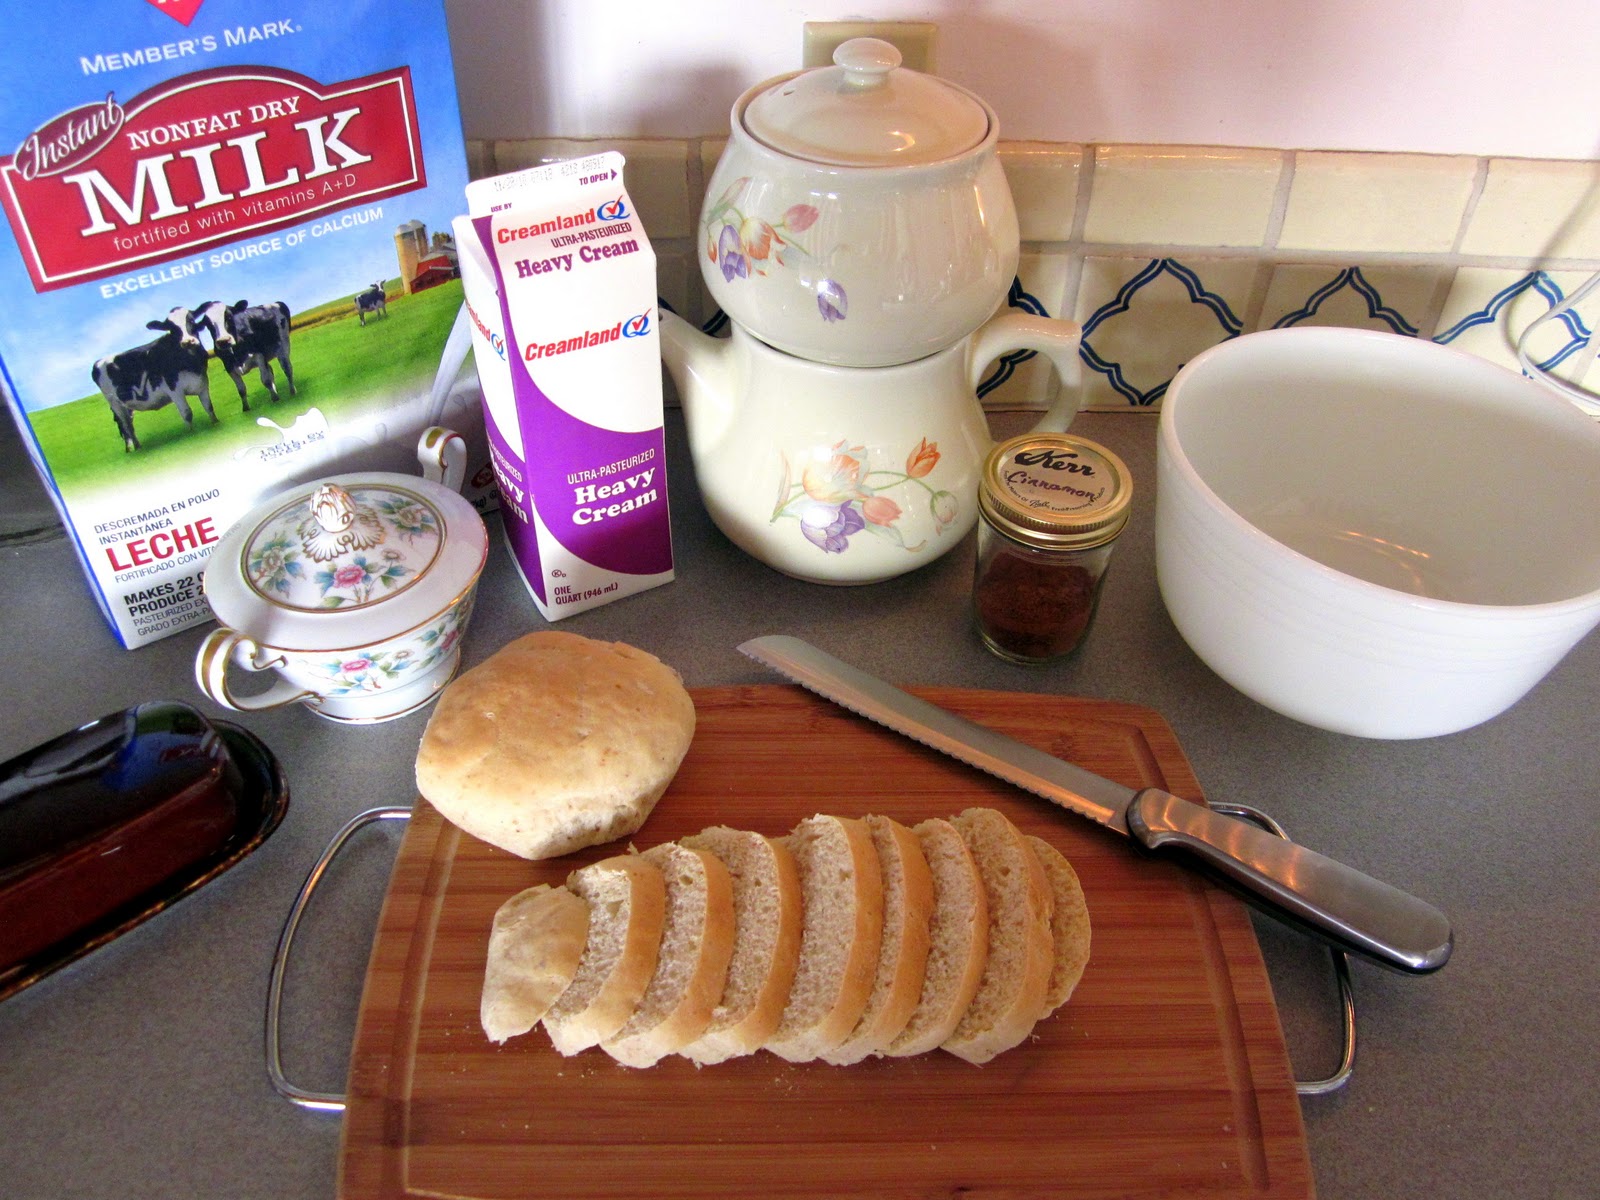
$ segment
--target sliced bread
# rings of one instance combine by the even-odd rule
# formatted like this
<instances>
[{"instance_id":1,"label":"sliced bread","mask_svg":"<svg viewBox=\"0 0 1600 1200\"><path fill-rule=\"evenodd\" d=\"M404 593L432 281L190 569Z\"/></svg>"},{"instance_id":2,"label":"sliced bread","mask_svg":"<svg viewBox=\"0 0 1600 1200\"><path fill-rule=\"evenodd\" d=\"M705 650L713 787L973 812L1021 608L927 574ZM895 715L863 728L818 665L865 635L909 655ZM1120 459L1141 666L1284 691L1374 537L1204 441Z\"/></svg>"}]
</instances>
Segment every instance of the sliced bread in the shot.
<instances>
[{"instance_id":1,"label":"sliced bread","mask_svg":"<svg viewBox=\"0 0 1600 1200\"><path fill-rule=\"evenodd\" d=\"M938 1048L954 1031L976 993L988 959L989 934L987 896L983 878L959 831L947 820L929 818L914 827L930 869L934 895L929 950L920 998L904 1029L891 1043L886 1053L895 1057L920 1054Z\"/></svg>"},{"instance_id":2,"label":"sliced bread","mask_svg":"<svg viewBox=\"0 0 1600 1200\"><path fill-rule=\"evenodd\" d=\"M880 814L864 817L878 854L883 883L883 934L874 982L865 1011L846 1040L820 1056L833 1065L848 1065L885 1052L909 1020L921 997L929 949L929 929L934 900L932 875L917 835L901 823Z\"/></svg>"},{"instance_id":3,"label":"sliced bread","mask_svg":"<svg viewBox=\"0 0 1600 1200\"><path fill-rule=\"evenodd\" d=\"M491 1041L498 1043L531 1030L572 982L586 945L589 923L589 905L567 888L539 884L510 897L496 912L490 934L480 1012L482 1027Z\"/></svg>"},{"instance_id":4,"label":"sliced bread","mask_svg":"<svg viewBox=\"0 0 1600 1200\"><path fill-rule=\"evenodd\" d=\"M798 960L803 910L801 885L794 857L783 842L755 832L716 826L682 839L682 845L716 854L732 878L735 939L722 996L705 1031L678 1052L703 1066L757 1051L776 1030L788 999Z\"/></svg>"},{"instance_id":5,"label":"sliced bread","mask_svg":"<svg viewBox=\"0 0 1600 1200\"><path fill-rule=\"evenodd\" d=\"M1065 857L1049 843L1029 834L1026 840L1041 862L1053 893L1052 931L1054 942L1054 963L1047 988L1042 1016L1047 1016L1067 1002L1086 968L1090 953L1090 919L1083 891L1075 871Z\"/></svg>"},{"instance_id":6,"label":"sliced bread","mask_svg":"<svg viewBox=\"0 0 1600 1200\"><path fill-rule=\"evenodd\" d=\"M1042 1012L1055 958L1050 922L1054 896L1041 863L1018 829L997 809L972 808L953 818L984 879L989 911L989 956L978 990L952 1035L942 1043L943 1048L974 1064L984 1063L1028 1037Z\"/></svg>"},{"instance_id":7,"label":"sliced bread","mask_svg":"<svg viewBox=\"0 0 1600 1200\"><path fill-rule=\"evenodd\" d=\"M666 910L655 971L637 1007L620 1030L601 1045L614 1059L627 1066L647 1068L703 1033L723 990L733 946L735 929L731 878L725 865L711 852L669 843L655 847L641 855L661 869L666 889Z\"/></svg>"},{"instance_id":8,"label":"sliced bread","mask_svg":"<svg viewBox=\"0 0 1600 1200\"><path fill-rule=\"evenodd\" d=\"M632 1016L655 972L665 917L665 879L655 863L638 854L615 855L570 873L566 886L589 904L590 918L585 950L573 980L543 1018L544 1027L558 1053L571 1056L614 1036Z\"/></svg>"},{"instance_id":9,"label":"sliced bread","mask_svg":"<svg viewBox=\"0 0 1600 1200\"><path fill-rule=\"evenodd\" d=\"M785 840L798 866L804 903L801 949L795 977L779 1026L765 1047L791 1062L809 1061L837 1047L854 1029L868 1003L876 973L883 928L883 888L878 856L867 824L857 819L820 815L803 820Z\"/></svg>"}]
</instances>

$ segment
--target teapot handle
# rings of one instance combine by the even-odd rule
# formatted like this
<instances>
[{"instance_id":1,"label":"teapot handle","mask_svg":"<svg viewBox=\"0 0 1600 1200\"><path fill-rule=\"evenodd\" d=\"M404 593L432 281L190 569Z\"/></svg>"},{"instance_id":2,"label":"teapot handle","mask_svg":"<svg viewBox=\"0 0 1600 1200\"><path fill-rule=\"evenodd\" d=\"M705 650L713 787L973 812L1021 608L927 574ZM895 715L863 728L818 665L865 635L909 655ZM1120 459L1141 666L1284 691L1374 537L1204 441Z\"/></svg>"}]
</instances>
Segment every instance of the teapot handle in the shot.
<instances>
[{"instance_id":1,"label":"teapot handle","mask_svg":"<svg viewBox=\"0 0 1600 1200\"><path fill-rule=\"evenodd\" d=\"M417 446L417 454L425 479L437 483L453 491L459 492L464 478L466 462L466 448L464 439L457 433L441 426L431 426L423 431Z\"/></svg>"},{"instance_id":2,"label":"teapot handle","mask_svg":"<svg viewBox=\"0 0 1600 1200\"><path fill-rule=\"evenodd\" d=\"M1016 312L1007 312L993 318L977 330L973 337L969 361L969 385L975 391L981 382L983 374L994 360L1014 350L1033 350L1045 355L1055 367L1061 383L1056 400L1034 428L1039 431L1063 432L1076 415L1081 403L1081 366L1079 354L1083 330L1079 323Z\"/></svg>"}]
</instances>

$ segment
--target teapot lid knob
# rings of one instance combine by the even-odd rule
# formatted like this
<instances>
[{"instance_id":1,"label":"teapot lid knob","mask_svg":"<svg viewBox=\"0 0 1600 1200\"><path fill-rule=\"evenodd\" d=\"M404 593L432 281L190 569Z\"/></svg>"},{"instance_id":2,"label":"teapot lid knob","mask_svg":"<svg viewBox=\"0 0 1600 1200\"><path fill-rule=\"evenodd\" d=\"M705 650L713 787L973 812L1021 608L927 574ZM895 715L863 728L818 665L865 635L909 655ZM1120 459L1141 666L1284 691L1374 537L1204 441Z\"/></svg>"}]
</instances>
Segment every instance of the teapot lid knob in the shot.
<instances>
[{"instance_id":1,"label":"teapot lid knob","mask_svg":"<svg viewBox=\"0 0 1600 1200\"><path fill-rule=\"evenodd\" d=\"M872 88L884 86L889 73L901 65L902 57L898 48L883 39L861 37L845 41L836 48L833 58L834 64L844 69L846 85L856 88Z\"/></svg>"}]
</instances>

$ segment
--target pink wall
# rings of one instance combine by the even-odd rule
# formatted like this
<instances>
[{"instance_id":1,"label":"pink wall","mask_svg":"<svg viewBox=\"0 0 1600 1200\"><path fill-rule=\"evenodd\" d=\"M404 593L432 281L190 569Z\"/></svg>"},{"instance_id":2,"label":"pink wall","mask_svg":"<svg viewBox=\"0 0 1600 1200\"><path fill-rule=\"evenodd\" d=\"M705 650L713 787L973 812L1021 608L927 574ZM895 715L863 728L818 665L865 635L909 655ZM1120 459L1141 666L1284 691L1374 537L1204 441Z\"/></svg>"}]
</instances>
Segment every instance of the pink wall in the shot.
<instances>
[{"instance_id":1,"label":"pink wall","mask_svg":"<svg viewBox=\"0 0 1600 1200\"><path fill-rule=\"evenodd\" d=\"M725 132L729 105L746 85L800 65L802 22L863 17L938 21L938 72L983 94L999 110L1005 138L1089 142L1214 144L1306 149L1385 150L1586 159L1600 158L1600 4L1593 0L939 0L923 3L883 0L867 9L839 0L797 4L755 0L702 0L698 3L622 0L582 6L559 0L447 0L468 136L687 137Z\"/></svg>"}]
</instances>

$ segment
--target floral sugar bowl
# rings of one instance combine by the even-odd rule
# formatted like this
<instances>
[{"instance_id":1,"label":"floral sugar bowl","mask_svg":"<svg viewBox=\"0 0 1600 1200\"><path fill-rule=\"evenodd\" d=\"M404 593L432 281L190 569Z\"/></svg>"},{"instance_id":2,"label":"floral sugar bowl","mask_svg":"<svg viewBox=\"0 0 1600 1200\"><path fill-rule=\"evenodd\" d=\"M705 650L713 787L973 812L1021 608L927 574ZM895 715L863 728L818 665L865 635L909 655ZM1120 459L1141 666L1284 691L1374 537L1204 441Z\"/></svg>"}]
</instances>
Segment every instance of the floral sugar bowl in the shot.
<instances>
[{"instance_id":1,"label":"floral sugar bowl","mask_svg":"<svg viewBox=\"0 0 1600 1200\"><path fill-rule=\"evenodd\" d=\"M224 534L208 563L204 580L205 595L220 624L203 642L196 656L196 681L207 697L232 710L254 710L300 702L328 720L367 724L398 717L428 703L453 676L459 663L460 643L487 554L487 530L473 506L458 493L465 447L458 435L434 426L423 433L417 448L424 478L381 472L345 475L289 489L262 502ZM277 677L265 691L239 693L233 686L238 671L275 673Z\"/></svg>"}]
</instances>

